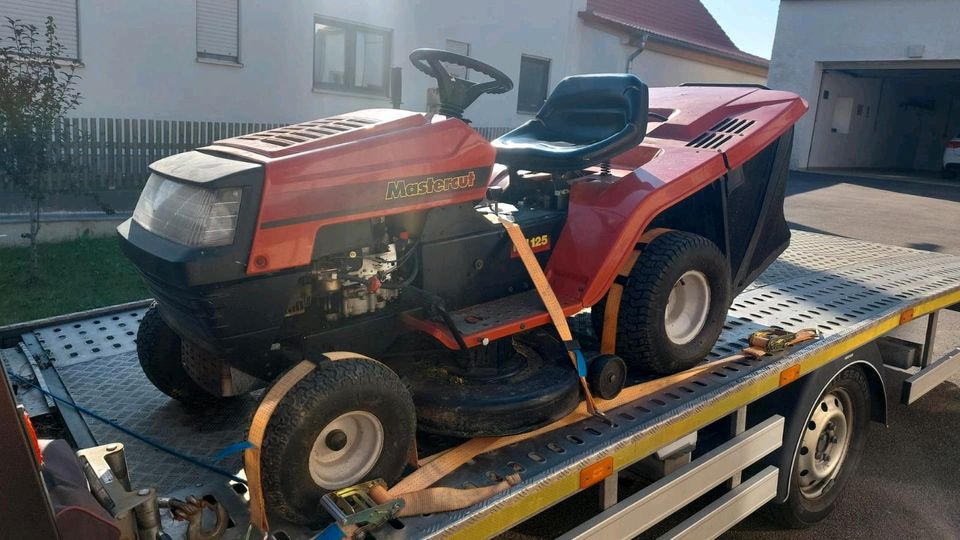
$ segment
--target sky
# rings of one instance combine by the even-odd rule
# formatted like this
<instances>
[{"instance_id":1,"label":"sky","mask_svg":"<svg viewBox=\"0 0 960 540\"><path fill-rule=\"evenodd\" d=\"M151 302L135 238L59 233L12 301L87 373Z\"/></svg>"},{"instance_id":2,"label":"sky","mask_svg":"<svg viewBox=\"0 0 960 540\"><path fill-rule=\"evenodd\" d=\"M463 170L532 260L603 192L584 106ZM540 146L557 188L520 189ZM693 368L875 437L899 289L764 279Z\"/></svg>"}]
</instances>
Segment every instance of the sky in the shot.
<instances>
[{"instance_id":1,"label":"sky","mask_svg":"<svg viewBox=\"0 0 960 540\"><path fill-rule=\"evenodd\" d=\"M739 48L746 52L769 59L771 54L773 44L779 5L779 0L701 0L726 33Z\"/></svg>"}]
</instances>

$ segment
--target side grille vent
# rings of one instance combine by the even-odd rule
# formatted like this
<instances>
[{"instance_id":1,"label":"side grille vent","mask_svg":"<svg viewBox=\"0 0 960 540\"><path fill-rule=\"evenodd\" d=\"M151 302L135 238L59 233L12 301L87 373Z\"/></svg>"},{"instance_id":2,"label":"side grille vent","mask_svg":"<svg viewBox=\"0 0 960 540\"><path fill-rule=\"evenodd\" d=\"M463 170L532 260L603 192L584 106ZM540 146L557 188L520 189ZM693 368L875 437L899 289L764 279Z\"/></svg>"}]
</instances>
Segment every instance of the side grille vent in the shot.
<instances>
[{"instance_id":1,"label":"side grille vent","mask_svg":"<svg viewBox=\"0 0 960 540\"><path fill-rule=\"evenodd\" d=\"M753 120L739 119L730 117L725 119L707 131L703 133L685 145L688 147L718 150L737 135L741 135L756 122Z\"/></svg>"},{"instance_id":2,"label":"side grille vent","mask_svg":"<svg viewBox=\"0 0 960 540\"><path fill-rule=\"evenodd\" d=\"M254 141L284 147L353 131L378 123L374 120L358 117L340 116L311 121L246 135L239 137L240 139Z\"/></svg>"},{"instance_id":3,"label":"side grille vent","mask_svg":"<svg viewBox=\"0 0 960 540\"><path fill-rule=\"evenodd\" d=\"M750 120L734 118L727 118L716 125L709 131L732 134L741 134L756 122L754 120Z\"/></svg>"}]
</instances>

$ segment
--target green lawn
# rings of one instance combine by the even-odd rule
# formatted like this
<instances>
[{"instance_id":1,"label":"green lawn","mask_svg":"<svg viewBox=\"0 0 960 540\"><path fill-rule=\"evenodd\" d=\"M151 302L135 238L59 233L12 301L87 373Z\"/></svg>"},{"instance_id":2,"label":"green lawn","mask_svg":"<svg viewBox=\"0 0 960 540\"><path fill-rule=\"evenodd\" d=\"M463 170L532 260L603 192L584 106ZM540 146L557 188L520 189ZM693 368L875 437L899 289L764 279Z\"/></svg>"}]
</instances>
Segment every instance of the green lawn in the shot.
<instances>
[{"instance_id":1,"label":"green lawn","mask_svg":"<svg viewBox=\"0 0 960 540\"><path fill-rule=\"evenodd\" d=\"M31 285L29 278L29 248L0 248L0 325L15 323L142 299L151 297L131 264L121 253L117 238L83 238L67 242L40 245L41 281Z\"/></svg>"}]
</instances>

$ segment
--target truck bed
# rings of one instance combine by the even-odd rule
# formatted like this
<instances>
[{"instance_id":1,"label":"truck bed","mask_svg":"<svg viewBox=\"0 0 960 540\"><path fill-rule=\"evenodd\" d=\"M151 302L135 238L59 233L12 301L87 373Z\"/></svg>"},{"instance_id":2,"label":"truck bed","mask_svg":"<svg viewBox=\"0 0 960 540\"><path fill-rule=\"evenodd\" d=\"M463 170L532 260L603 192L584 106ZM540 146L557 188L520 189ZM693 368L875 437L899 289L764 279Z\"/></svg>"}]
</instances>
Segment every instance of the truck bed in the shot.
<instances>
[{"instance_id":1,"label":"truck bed","mask_svg":"<svg viewBox=\"0 0 960 540\"><path fill-rule=\"evenodd\" d=\"M376 538L490 537L580 491L579 470L610 456L617 470L623 469L672 442L734 412L779 387L781 373L798 365L801 375L842 356L909 321L960 302L960 257L804 232L794 231L790 248L733 302L721 337L708 359L721 358L739 352L751 332L776 326L792 331L816 327L824 337L779 355L730 363L609 412L615 427L592 418L475 458L437 484L454 487L483 486L511 473L520 472L522 483L476 506L459 511L402 519L403 528L387 525L376 531ZM132 340L142 309L128 309L88 319L66 322L34 329L24 335L43 346L73 398L79 403L171 447L207 460L227 445L241 440L259 395L206 410L190 410L155 391L139 370ZM235 522L243 524L242 500L217 476L184 463L97 422L90 422L90 430L99 443L124 442L133 486L157 485L159 493L196 492L201 485L223 485L220 498L237 497L227 505ZM219 463L225 469L240 470L238 455ZM294 527L279 527L295 538L307 532ZM226 537L241 537L247 527L233 527ZM8 363L17 351L3 350Z\"/></svg>"}]
</instances>

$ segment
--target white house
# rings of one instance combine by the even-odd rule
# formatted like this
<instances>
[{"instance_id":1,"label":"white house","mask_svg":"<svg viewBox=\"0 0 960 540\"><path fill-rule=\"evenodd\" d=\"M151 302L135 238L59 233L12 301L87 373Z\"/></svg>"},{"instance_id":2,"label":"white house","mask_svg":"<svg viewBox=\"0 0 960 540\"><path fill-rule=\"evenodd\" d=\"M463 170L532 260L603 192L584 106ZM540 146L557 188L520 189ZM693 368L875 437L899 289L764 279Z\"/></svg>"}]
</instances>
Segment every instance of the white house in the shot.
<instances>
[{"instance_id":1,"label":"white house","mask_svg":"<svg viewBox=\"0 0 960 540\"><path fill-rule=\"evenodd\" d=\"M768 61L742 52L733 44L699 0L17 0L0 0L0 23L7 16L42 27L47 16L53 17L70 61L77 66L83 100L66 130L77 143L69 154L83 164L66 182L79 182L97 192L98 200L123 213L132 209L147 174L146 165L166 155L207 144L216 139L365 108L392 107L391 74L396 67L402 71L401 108L427 111L429 91L436 83L412 67L407 54L419 47L442 48L472 56L507 73L516 84L509 94L482 96L467 112L467 117L489 138L532 118L554 85L570 74L633 71L653 87L692 81L764 83ZM0 244L20 241L25 200L0 188ZM63 194L47 199L46 209L75 224L78 211L100 220L99 208L89 198ZM52 224L45 227L45 240L68 238L76 231L109 232L113 227L88 223L81 226Z\"/></svg>"},{"instance_id":2,"label":"white house","mask_svg":"<svg viewBox=\"0 0 960 540\"><path fill-rule=\"evenodd\" d=\"M782 0L769 74L770 87L798 92L811 104L811 110L796 126L792 163L793 168L854 168L938 171L946 142L960 131L960 39L957 16L960 11L960 0L931 0L915 1L893 0Z\"/></svg>"},{"instance_id":3,"label":"white house","mask_svg":"<svg viewBox=\"0 0 960 540\"><path fill-rule=\"evenodd\" d=\"M632 62L632 70L653 85L668 85L692 80L764 82L767 61L739 52L698 0L234 0L0 0L0 14L40 24L46 15L53 15L72 59L79 62L83 102L76 116L113 118L286 123L321 117L361 108L390 107L390 67L402 67L402 108L424 110L432 80L413 69L406 56L417 47L445 48L473 56L506 72L517 84L512 92L499 96L484 96L468 113L477 126L510 127L520 124L536 111L549 89L567 75L588 72L624 72L628 57L645 40L645 51Z\"/></svg>"}]
</instances>

